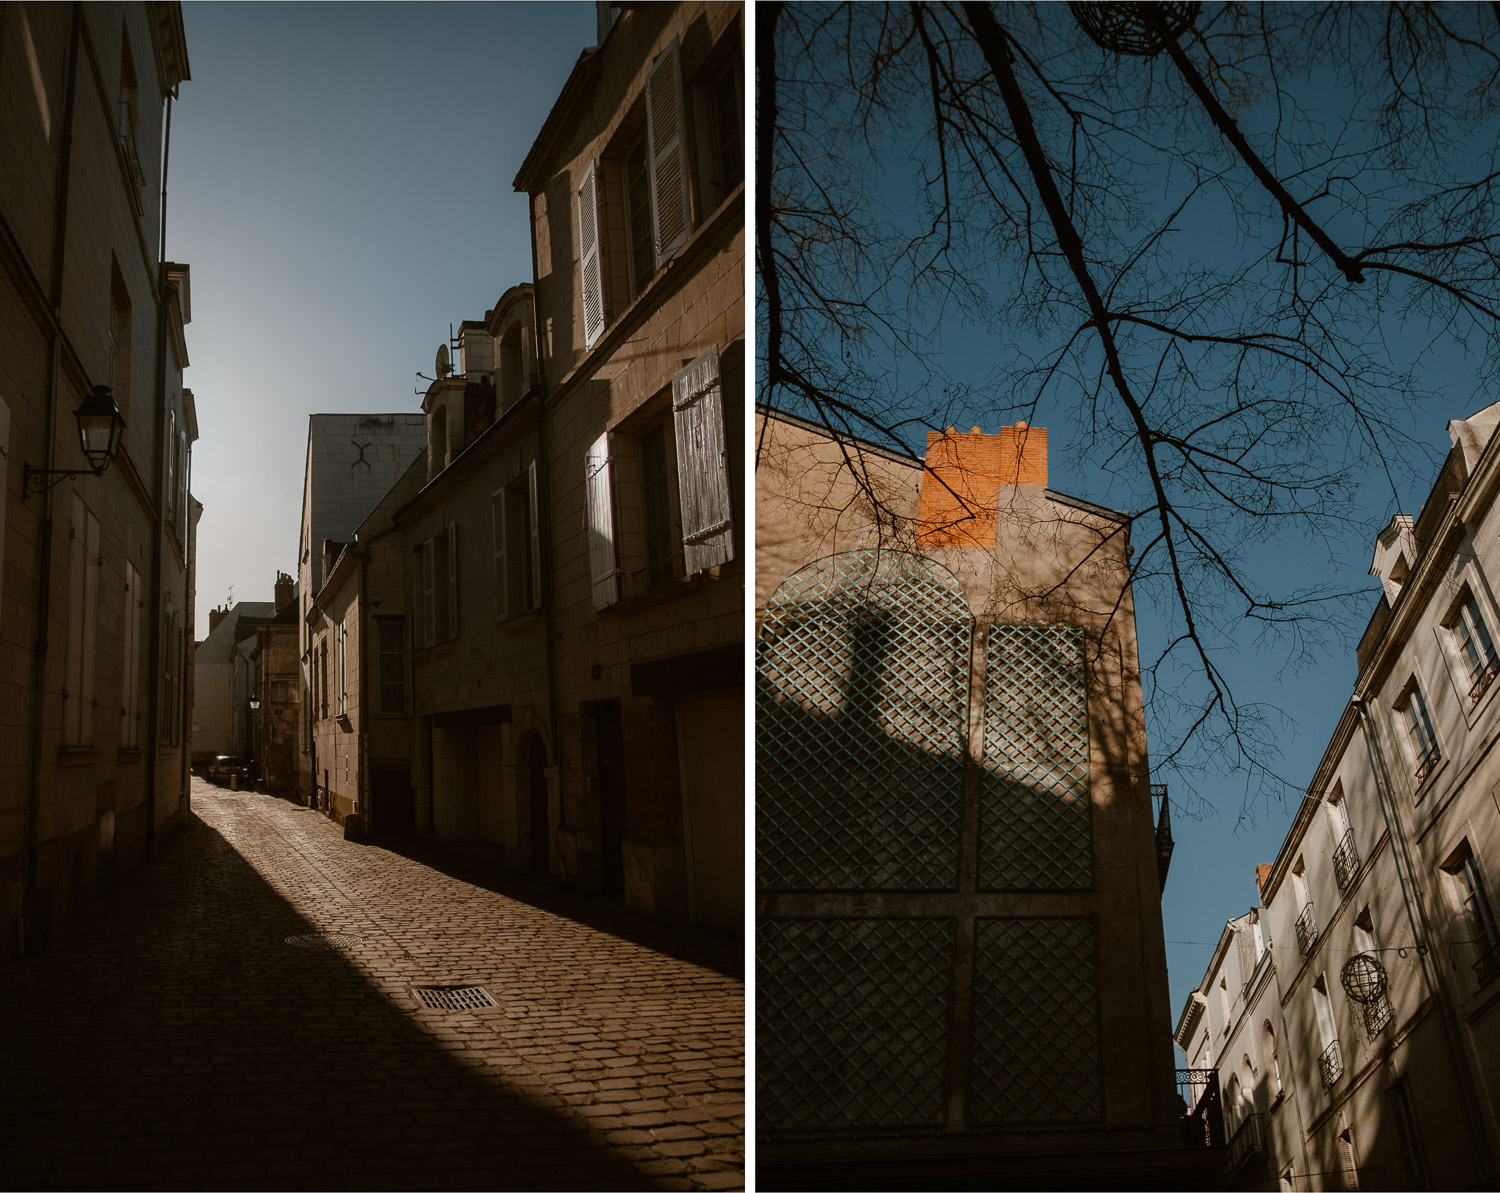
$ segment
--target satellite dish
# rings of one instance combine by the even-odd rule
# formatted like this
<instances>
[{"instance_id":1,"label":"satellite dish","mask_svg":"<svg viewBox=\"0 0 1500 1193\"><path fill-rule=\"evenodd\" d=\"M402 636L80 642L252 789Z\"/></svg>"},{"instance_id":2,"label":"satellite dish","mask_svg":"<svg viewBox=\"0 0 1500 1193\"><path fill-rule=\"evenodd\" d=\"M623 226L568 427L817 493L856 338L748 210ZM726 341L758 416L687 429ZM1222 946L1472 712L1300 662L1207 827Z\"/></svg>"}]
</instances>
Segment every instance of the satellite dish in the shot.
<instances>
[{"instance_id":1,"label":"satellite dish","mask_svg":"<svg viewBox=\"0 0 1500 1193\"><path fill-rule=\"evenodd\" d=\"M447 344L440 344L436 354L435 371L438 378L444 380L451 372L449 349Z\"/></svg>"}]
</instances>

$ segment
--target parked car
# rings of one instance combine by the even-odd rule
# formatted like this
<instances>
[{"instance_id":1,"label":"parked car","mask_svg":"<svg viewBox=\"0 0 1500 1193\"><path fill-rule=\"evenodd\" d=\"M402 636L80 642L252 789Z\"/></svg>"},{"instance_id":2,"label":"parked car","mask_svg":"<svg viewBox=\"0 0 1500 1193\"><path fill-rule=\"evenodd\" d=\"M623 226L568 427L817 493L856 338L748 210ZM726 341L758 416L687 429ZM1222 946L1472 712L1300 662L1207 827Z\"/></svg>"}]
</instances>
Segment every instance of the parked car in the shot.
<instances>
[{"instance_id":1,"label":"parked car","mask_svg":"<svg viewBox=\"0 0 1500 1193\"><path fill-rule=\"evenodd\" d=\"M231 776L237 776L241 787L248 787L248 769L239 756L221 754L216 756L207 768L207 777L209 781L227 785L230 781Z\"/></svg>"}]
</instances>

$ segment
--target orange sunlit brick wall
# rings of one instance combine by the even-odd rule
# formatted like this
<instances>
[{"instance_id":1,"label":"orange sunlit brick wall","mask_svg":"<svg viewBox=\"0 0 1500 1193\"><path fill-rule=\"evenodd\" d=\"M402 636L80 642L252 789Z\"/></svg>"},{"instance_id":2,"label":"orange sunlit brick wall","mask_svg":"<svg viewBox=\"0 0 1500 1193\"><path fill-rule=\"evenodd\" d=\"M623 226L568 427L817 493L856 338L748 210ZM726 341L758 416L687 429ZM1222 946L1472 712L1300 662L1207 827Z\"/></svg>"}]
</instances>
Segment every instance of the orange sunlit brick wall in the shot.
<instances>
[{"instance_id":1,"label":"orange sunlit brick wall","mask_svg":"<svg viewBox=\"0 0 1500 1193\"><path fill-rule=\"evenodd\" d=\"M953 429L929 433L919 509L918 543L925 546L945 545L991 547L995 540L997 507L1000 487L1010 485L1046 486L1047 480L1047 429L1030 427L1023 422L1013 427L1002 427L997 434L985 434L978 427L965 434Z\"/></svg>"}]
</instances>

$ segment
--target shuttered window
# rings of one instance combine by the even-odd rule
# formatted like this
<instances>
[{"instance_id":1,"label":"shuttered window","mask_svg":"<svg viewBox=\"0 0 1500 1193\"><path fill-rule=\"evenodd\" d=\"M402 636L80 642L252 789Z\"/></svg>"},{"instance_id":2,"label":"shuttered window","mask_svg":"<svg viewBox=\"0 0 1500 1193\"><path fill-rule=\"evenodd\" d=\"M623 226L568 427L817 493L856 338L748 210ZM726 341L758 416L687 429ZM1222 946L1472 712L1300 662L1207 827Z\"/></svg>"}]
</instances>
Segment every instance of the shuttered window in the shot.
<instances>
[{"instance_id":1,"label":"shuttered window","mask_svg":"<svg viewBox=\"0 0 1500 1193\"><path fill-rule=\"evenodd\" d=\"M685 571L690 574L734 559L732 509L725 443L721 371L717 347L708 350L676 374L673 381L674 426L677 452L679 495Z\"/></svg>"},{"instance_id":2,"label":"shuttered window","mask_svg":"<svg viewBox=\"0 0 1500 1193\"><path fill-rule=\"evenodd\" d=\"M608 434L604 433L587 450L585 464L588 538L593 608L599 610L617 602L619 598L613 508L611 489Z\"/></svg>"},{"instance_id":3,"label":"shuttered window","mask_svg":"<svg viewBox=\"0 0 1500 1193\"><path fill-rule=\"evenodd\" d=\"M348 636L347 624L341 622L338 629L337 650L338 702L338 715L348 716L348 677L347 670Z\"/></svg>"},{"instance_id":4,"label":"shuttered window","mask_svg":"<svg viewBox=\"0 0 1500 1193\"><path fill-rule=\"evenodd\" d=\"M690 210L689 186L684 149L684 111L678 41L674 38L651 66L646 79L646 107L652 204L657 269L661 267L686 240L690 229Z\"/></svg>"},{"instance_id":5,"label":"shuttered window","mask_svg":"<svg viewBox=\"0 0 1500 1193\"><path fill-rule=\"evenodd\" d=\"M140 574L131 562L125 564L123 675L122 686L120 747L133 748L138 746L141 626L144 602Z\"/></svg>"},{"instance_id":6,"label":"shuttered window","mask_svg":"<svg viewBox=\"0 0 1500 1193\"><path fill-rule=\"evenodd\" d=\"M493 491L491 499L493 563L494 612L496 620L504 620L508 615L508 588L505 492L504 488Z\"/></svg>"},{"instance_id":7,"label":"shuttered window","mask_svg":"<svg viewBox=\"0 0 1500 1193\"><path fill-rule=\"evenodd\" d=\"M586 347L592 347L603 331L605 320L598 210L599 171L596 163L590 163L586 168L577 196L584 337Z\"/></svg>"},{"instance_id":8,"label":"shuttered window","mask_svg":"<svg viewBox=\"0 0 1500 1193\"><path fill-rule=\"evenodd\" d=\"M542 601L538 480L536 460L528 465L527 481L529 508L529 569L527 584L529 607L533 610L540 609Z\"/></svg>"},{"instance_id":9,"label":"shuttered window","mask_svg":"<svg viewBox=\"0 0 1500 1193\"><path fill-rule=\"evenodd\" d=\"M64 686L63 741L66 746L85 746L91 744L93 735L93 699L98 577L100 568L100 529L98 521L75 493L72 497L70 526L68 631Z\"/></svg>"}]
</instances>

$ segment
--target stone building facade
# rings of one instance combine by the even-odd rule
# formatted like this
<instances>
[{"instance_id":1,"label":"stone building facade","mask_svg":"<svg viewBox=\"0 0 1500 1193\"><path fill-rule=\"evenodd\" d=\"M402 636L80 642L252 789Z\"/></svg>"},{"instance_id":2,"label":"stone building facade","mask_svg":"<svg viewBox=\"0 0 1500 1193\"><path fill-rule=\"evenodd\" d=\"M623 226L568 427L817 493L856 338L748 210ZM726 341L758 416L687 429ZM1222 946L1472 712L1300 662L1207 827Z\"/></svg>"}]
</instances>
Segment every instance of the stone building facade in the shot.
<instances>
[{"instance_id":1,"label":"stone building facade","mask_svg":"<svg viewBox=\"0 0 1500 1193\"><path fill-rule=\"evenodd\" d=\"M427 469L425 450L359 524L310 604L304 619L313 667L312 720L320 806L341 823L358 818L350 832L412 832L415 826L411 782L410 657L407 599L406 543L393 515L419 491Z\"/></svg>"},{"instance_id":2,"label":"stone building facade","mask_svg":"<svg viewBox=\"0 0 1500 1193\"><path fill-rule=\"evenodd\" d=\"M1486 1188L1496 1180L1500 1067L1500 932L1491 895L1500 858L1500 820L1493 793L1500 786L1497 628L1500 614L1494 586L1500 575L1500 441L1500 402L1448 424L1453 446L1418 518L1398 514L1376 539L1371 570L1383 587L1357 651L1355 685L1276 860L1257 872L1259 905L1229 924L1202 981L1177 1020L1176 1040L1193 1068L1211 1072L1221 1096L1233 1163L1224 1180L1233 1188Z\"/></svg>"},{"instance_id":3,"label":"stone building facade","mask_svg":"<svg viewBox=\"0 0 1500 1193\"><path fill-rule=\"evenodd\" d=\"M52 922L89 904L122 873L151 858L158 842L180 822L187 807L187 646L191 644L189 448L197 433L192 394L181 385L188 362L183 327L191 318L187 267L162 261L157 165L163 159L163 105L189 75L180 6L174 3L0 6L0 323L0 711L0 957L44 948ZM73 411L99 386L108 386L126 424L119 453L102 475L35 476L35 469L85 470Z\"/></svg>"},{"instance_id":4,"label":"stone building facade","mask_svg":"<svg viewBox=\"0 0 1500 1193\"><path fill-rule=\"evenodd\" d=\"M313 656L311 624L313 601L331 574L337 557L367 514L382 500L425 447L425 420L421 415L343 414L312 414L309 420L298 558L300 691L303 722L298 758L297 792L307 801L326 788L322 773L326 769L332 779L333 767L320 764L314 753L315 726L321 715L322 702L313 705L313 686L327 662Z\"/></svg>"},{"instance_id":5,"label":"stone building facade","mask_svg":"<svg viewBox=\"0 0 1500 1193\"><path fill-rule=\"evenodd\" d=\"M297 754L302 717L299 696L300 667L298 646L300 617L294 578L278 571L274 588L274 615L257 624L255 649L257 714L254 720L259 784L264 791L280 794L291 792L295 787Z\"/></svg>"},{"instance_id":6,"label":"stone building facade","mask_svg":"<svg viewBox=\"0 0 1500 1193\"><path fill-rule=\"evenodd\" d=\"M656 919L693 919L736 932L743 926L743 813L744 453L741 441L745 362L743 8L738 4L604 5L599 44L581 56L517 175L514 186L530 198L539 397L522 417L538 419L544 601L538 617L548 651L536 667L549 686L544 714L532 731L547 757L551 872L566 885L608 893Z\"/></svg>"},{"instance_id":7,"label":"stone building facade","mask_svg":"<svg viewBox=\"0 0 1500 1193\"><path fill-rule=\"evenodd\" d=\"M1172 1052L1161 1033L1170 1011L1159 897L1165 875L1150 782L1129 574L1128 517L1047 489L1047 431L1022 424L993 434L949 432L930 435L925 465L781 415L763 415L756 430L757 1150L759 1188L1040 1187L1199 1187L1223 1153L1182 1147ZM846 463L858 459L863 488Z\"/></svg>"},{"instance_id":8,"label":"stone building facade","mask_svg":"<svg viewBox=\"0 0 1500 1193\"><path fill-rule=\"evenodd\" d=\"M250 701L255 698L254 664L251 655L260 621L275 614L273 603L242 601L228 608L210 610L208 637L194 645L193 658L194 695L192 719L193 752L196 758L217 754L236 754L248 761L255 753L252 730Z\"/></svg>"}]
</instances>

